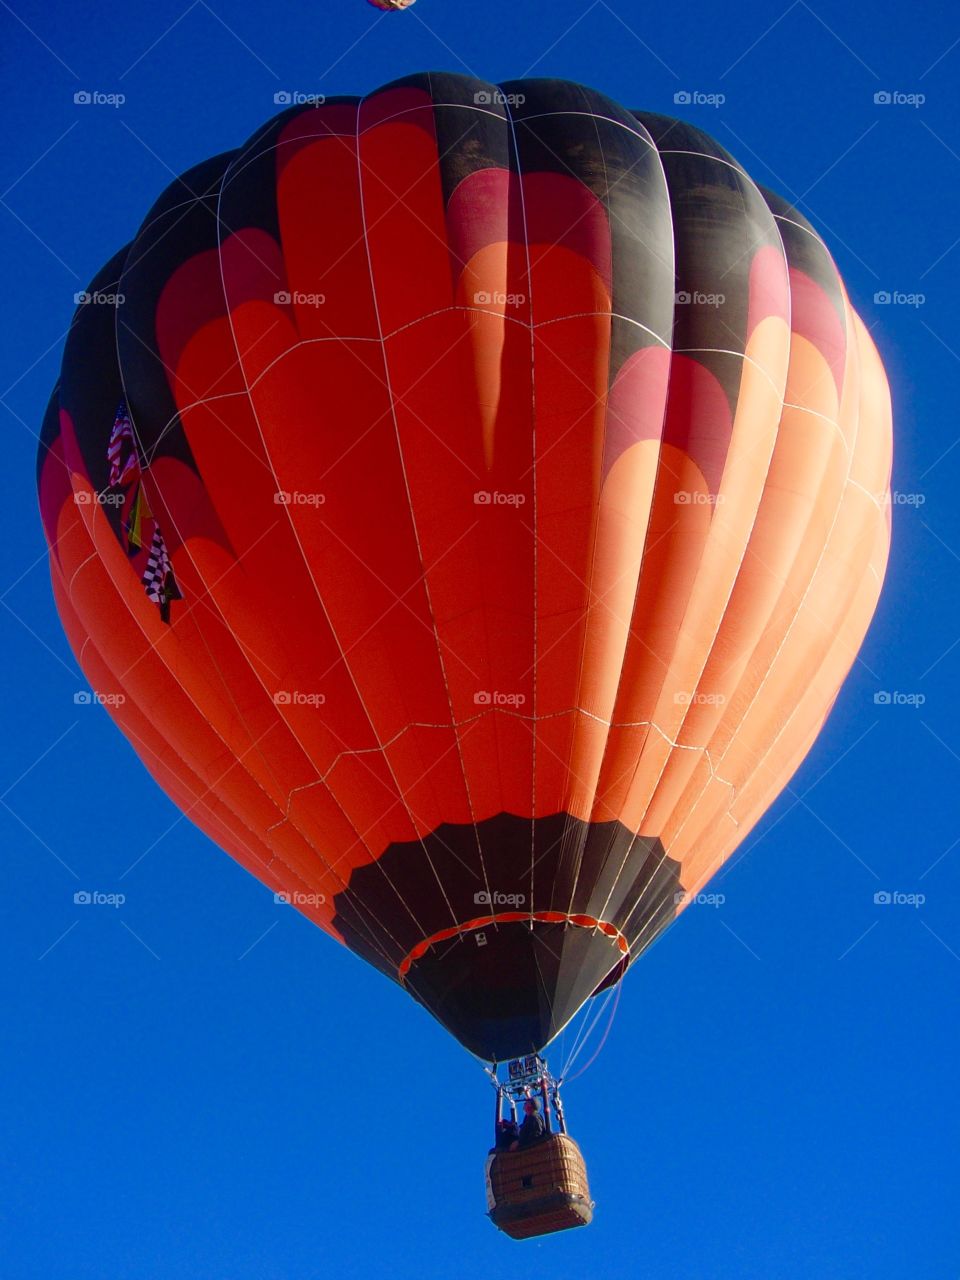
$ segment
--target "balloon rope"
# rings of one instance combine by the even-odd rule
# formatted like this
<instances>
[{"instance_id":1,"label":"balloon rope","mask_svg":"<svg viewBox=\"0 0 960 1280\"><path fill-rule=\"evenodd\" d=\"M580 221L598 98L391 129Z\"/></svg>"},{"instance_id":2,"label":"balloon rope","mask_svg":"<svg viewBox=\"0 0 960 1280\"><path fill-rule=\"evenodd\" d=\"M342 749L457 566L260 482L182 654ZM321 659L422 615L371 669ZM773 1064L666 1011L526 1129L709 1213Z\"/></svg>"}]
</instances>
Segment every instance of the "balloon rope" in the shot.
<instances>
[{"instance_id":1,"label":"balloon rope","mask_svg":"<svg viewBox=\"0 0 960 1280\"><path fill-rule=\"evenodd\" d=\"M609 1036L618 1007L621 991L621 983L616 983L615 997L608 1022L600 1042L595 1052L579 1071L569 1079L574 1080L583 1075L596 1060L602 1051ZM602 1014L603 1008L599 1012Z\"/></svg>"},{"instance_id":2,"label":"balloon rope","mask_svg":"<svg viewBox=\"0 0 960 1280\"><path fill-rule=\"evenodd\" d=\"M590 1012L585 1006L579 1018L577 1029L569 1053L563 1062L558 1078L563 1078L569 1066L577 1052L585 1029L590 1017Z\"/></svg>"},{"instance_id":3,"label":"balloon rope","mask_svg":"<svg viewBox=\"0 0 960 1280\"><path fill-rule=\"evenodd\" d=\"M587 1029L582 1035L578 1034L578 1041L571 1053L561 1072L561 1077L567 1079L567 1072L573 1064L588 1042L593 1031L609 1004L614 992L610 991L607 995L592 1018ZM583 1026L588 1025L585 1017Z\"/></svg>"}]
</instances>

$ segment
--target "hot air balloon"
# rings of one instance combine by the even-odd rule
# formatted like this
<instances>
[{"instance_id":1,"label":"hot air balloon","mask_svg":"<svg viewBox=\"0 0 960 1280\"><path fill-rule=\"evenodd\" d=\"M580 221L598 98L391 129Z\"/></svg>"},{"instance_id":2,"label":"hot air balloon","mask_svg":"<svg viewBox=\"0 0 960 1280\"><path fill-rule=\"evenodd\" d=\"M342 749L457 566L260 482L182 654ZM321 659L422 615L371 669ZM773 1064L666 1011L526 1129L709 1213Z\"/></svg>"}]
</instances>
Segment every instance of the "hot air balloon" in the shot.
<instances>
[{"instance_id":1,"label":"hot air balloon","mask_svg":"<svg viewBox=\"0 0 960 1280\"><path fill-rule=\"evenodd\" d=\"M537 1055L596 992L616 984L746 837L808 753L854 660L879 596L889 546L890 400L882 364L817 231L701 130L560 80L489 83L454 74L422 74L367 95L293 107L266 123L244 146L200 164L167 187L136 235L97 275L77 309L42 435L38 484L57 608L79 663L136 751L173 802L230 855L329 934L402 986L479 1059L517 1065L514 1101L548 1078Z\"/></svg>"},{"instance_id":2,"label":"hot air balloon","mask_svg":"<svg viewBox=\"0 0 960 1280\"><path fill-rule=\"evenodd\" d=\"M379 9L387 11L397 11L409 8L416 0L368 0L368 2Z\"/></svg>"}]
</instances>

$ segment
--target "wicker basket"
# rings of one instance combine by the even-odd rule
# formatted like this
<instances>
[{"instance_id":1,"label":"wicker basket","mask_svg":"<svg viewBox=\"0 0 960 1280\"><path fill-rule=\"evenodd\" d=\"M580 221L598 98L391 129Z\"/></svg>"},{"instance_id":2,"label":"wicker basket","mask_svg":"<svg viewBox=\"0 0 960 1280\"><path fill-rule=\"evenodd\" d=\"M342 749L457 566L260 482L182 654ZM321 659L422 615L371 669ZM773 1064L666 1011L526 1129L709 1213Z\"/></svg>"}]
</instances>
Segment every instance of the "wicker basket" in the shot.
<instances>
[{"instance_id":1,"label":"wicker basket","mask_svg":"<svg viewBox=\"0 0 960 1280\"><path fill-rule=\"evenodd\" d=\"M489 1170L490 1192L493 1203L489 1215L496 1226L514 1239L522 1239L590 1224L594 1206L590 1196L585 1164L578 1145L567 1135L554 1134L522 1151L497 1153Z\"/></svg>"}]
</instances>

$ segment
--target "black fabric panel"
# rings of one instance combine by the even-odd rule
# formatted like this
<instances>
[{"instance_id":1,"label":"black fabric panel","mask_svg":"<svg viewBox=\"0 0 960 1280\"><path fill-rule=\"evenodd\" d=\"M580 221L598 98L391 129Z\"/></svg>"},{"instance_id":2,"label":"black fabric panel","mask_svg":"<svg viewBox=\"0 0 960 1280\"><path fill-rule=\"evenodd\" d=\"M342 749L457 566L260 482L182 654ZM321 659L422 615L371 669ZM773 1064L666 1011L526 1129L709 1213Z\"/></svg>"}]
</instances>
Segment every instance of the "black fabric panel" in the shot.
<instances>
[{"instance_id":1,"label":"black fabric panel","mask_svg":"<svg viewBox=\"0 0 960 1280\"><path fill-rule=\"evenodd\" d=\"M59 416L60 412L59 385L58 381L51 394L44 415L39 435L39 444L36 467L37 486L39 491L43 470L50 451L59 439L61 434Z\"/></svg>"},{"instance_id":2,"label":"black fabric panel","mask_svg":"<svg viewBox=\"0 0 960 1280\"><path fill-rule=\"evenodd\" d=\"M676 301L673 346L677 352L694 351L698 362L714 375L726 393L732 415L735 411L741 380L741 362L723 353L743 354L746 347L750 268L759 249L769 247L782 256L781 239L769 208L758 189L717 143L691 126L642 112L636 117L661 139L660 153L669 189L676 257Z\"/></svg>"},{"instance_id":3,"label":"black fabric panel","mask_svg":"<svg viewBox=\"0 0 960 1280\"><path fill-rule=\"evenodd\" d=\"M178 417L167 371L163 367L157 344L156 308L170 278L180 266L199 253L216 249L218 242L217 206L221 179L234 152L214 157L181 176L167 188L150 211L130 249L120 283L123 300L117 307L117 346L128 408L137 435L142 463L147 466L159 457L173 457L198 470Z\"/></svg>"},{"instance_id":4,"label":"black fabric panel","mask_svg":"<svg viewBox=\"0 0 960 1280\"><path fill-rule=\"evenodd\" d=\"M835 308L844 330L846 330L846 316L841 289L839 273L829 252L819 235L807 219L785 200L769 190L761 188L761 192L777 223L789 266L803 273L821 287Z\"/></svg>"},{"instance_id":5,"label":"black fabric panel","mask_svg":"<svg viewBox=\"0 0 960 1280\"><path fill-rule=\"evenodd\" d=\"M60 384L60 407L70 415L86 473L95 491L100 494L108 489L109 471L107 452L117 408L123 395L116 349L115 304L104 301L88 301L77 306L66 342ZM105 299L118 296L121 275L130 245L115 255L94 278L86 291L88 297ZM116 504L104 504L102 510L121 546L125 545L122 530L122 510Z\"/></svg>"},{"instance_id":6,"label":"black fabric panel","mask_svg":"<svg viewBox=\"0 0 960 1280\"><path fill-rule=\"evenodd\" d=\"M491 167L516 172L512 133L504 106L493 101L488 105L447 106L442 104L435 107L434 116L438 150L438 163L445 205L461 183L475 173ZM522 223L519 207L519 192L511 192L511 238L522 239ZM476 91L481 96L492 96L496 91L493 85Z\"/></svg>"},{"instance_id":7,"label":"black fabric panel","mask_svg":"<svg viewBox=\"0 0 960 1280\"><path fill-rule=\"evenodd\" d=\"M517 141L523 173L550 172L566 174L590 189L607 211L612 251L613 285L612 311L627 320L614 321L610 380L631 353L656 341L669 346L673 321L673 229L669 194L658 152L643 124L604 96L575 86L577 94L576 110L595 114L558 114L561 109L538 103L548 114L525 120L526 105L518 110ZM517 93L522 93L528 81L516 81Z\"/></svg>"},{"instance_id":8,"label":"black fabric panel","mask_svg":"<svg viewBox=\"0 0 960 1280\"><path fill-rule=\"evenodd\" d=\"M435 948L411 967L405 986L471 1053L493 1062L540 1050L561 1031L603 980L618 953L614 943L605 936L586 929L537 922L500 925L497 930L466 934L443 949Z\"/></svg>"},{"instance_id":9,"label":"black fabric panel","mask_svg":"<svg viewBox=\"0 0 960 1280\"><path fill-rule=\"evenodd\" d=\"M618 822L588 823L561 813L533 820L504 812L474 826L444 824L421 841L393 844L378 861L353 871L347 890L336 896L334 924L354 951L396 980L401 961L426 937L484 915L552 911L591 916L617 926L627 937L655 935L676 913L680 865L666 856L658 839L636 836ZM482 1057L501 1057L543 1047L624 959L614 939L590 928L525 920L518 923L498 923L439 942L411 966L404 984L463 1044ZM370 923L382 919L391 933ZM355 903L365 904L362 919Z\"/></svg>"},{"instance_id":10,"label":"black fabric panel","mask_svg":"<svg viewBox=\"0 0 960 1280\"><path fill-rule=\"evenodd\" d=\"M322 104L297 104L280 113L259 129L234 154L233 160L223 179L219 214L225 222L220 231L221 240L248 227L256 227L268 233L279 243L280 237L276 196L277 161L276 150L279 137L294 119L302 115L324 111L325 106L345 104L356 106L360 99L354 95L326 98ZM324 129L317 136L326 136L328 130Z\"/></svg>"},{"instance_id":11,"label":"black fabric panel","mask_svg":"<svg viewBox=\"0 0 960 1280\"><path fill-rule=\"evenodd\" d=\"M630 115L642 122L651 135L660 151L694 152L723 161L738 168L743 172L742 168L730 153L708 134L689 122L660 114L636 109Z\"/></svg>"}]
</instances>

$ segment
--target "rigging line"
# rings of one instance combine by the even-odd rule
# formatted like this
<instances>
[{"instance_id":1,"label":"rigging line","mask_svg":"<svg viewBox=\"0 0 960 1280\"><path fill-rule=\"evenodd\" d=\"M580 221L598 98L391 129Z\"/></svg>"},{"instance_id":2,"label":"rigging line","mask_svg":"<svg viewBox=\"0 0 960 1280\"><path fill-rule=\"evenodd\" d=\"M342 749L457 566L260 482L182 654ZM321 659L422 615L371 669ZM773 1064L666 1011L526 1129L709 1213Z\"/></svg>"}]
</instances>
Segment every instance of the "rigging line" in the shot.
<instances>
[{"instance_id":1,"label":"rigging line","mask_svg":"<svg viewBox=\"0 0 960 1280\"><path fill-rule=\"evenodd\" d=\"M576 1051L564 1065L561 1075L565 1080L569 1079L567 1073L587 1044L600 1019L604 1014L614 995L619 989L621 983L617 983L613 989L607 993L600 1006L592 1016L588 1027ZM578 1071L577 1075L583 1073Z\"/></svg>"},{"instance_id":2,"label":"rigging line","mask_svg":"<svg viewBox=\"0 0 960 1280\"><path fill-rule=\"evenodd\" d=\"M594 1053L590 1058L569 1080L574 1080L584 1075L597 1059L602 1051L610 1034L618 1008L622 989L622 979L615 985L615 997L608 1021L599 1045Z\"/></svg>"},{"instance_id":3,"label":"rigging line","mask_svg":"<svg viewBox=\"0 0 960 1280\"><path fill-rule=\"evenodd\" d=\"M579 1012L579 1023L568 1053L562 1059L562 1064L557 1079L563 1079L574 1055L578 1050L580 1042L586 1028L591 1012L586 1002Z\"/></svg>"}]
</instances>

